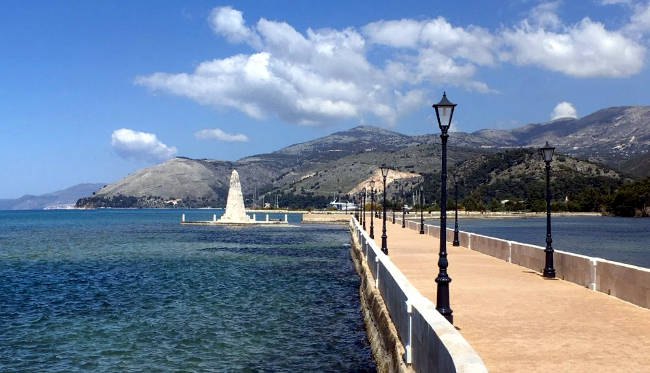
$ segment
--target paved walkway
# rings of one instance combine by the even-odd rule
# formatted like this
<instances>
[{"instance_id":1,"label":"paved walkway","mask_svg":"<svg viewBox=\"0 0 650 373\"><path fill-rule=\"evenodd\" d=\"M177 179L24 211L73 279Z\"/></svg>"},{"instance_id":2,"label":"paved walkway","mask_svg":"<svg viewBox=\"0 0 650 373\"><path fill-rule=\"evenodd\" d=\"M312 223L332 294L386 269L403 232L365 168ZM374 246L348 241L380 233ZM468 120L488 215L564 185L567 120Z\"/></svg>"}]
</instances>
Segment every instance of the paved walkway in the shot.
<instances>
[{"instance_id":1,"label":"paved walkway","mask_svg":"<svg viewBox=\"0 0 650 373\"><path fill-rule=\"evenodd\" d=\"M450 286L450 300L455 326L483 359L490 372L650 372L650 310L636 306L613 297L565 281L544 279L540 274L530 270L463 247L454 247L448 244L449 274L452 279ZM421 293L435 303L439 240L392 223L387 219L388 250L391 259ZM375 241L381 246L381 220L375 218Z\"/></svg>"}]
</instances>

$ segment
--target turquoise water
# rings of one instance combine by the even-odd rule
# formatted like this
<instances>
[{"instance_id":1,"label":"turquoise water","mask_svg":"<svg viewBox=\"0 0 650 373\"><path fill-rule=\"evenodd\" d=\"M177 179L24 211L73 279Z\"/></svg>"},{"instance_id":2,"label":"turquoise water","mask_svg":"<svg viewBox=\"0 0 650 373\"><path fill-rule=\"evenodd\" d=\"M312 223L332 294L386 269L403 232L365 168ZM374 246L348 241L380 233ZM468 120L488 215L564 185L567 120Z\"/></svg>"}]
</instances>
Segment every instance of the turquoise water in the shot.
<instances>
[{"instance_id":1,"label":"turquoise water","mask_svg":"<svg viewBox=\"0 0 650 373\"><path fill-rule=\"evenodd\" d=\"M603 258L650 268L650 218L634 218L587 216L563 217L552 217L552 230L553 248L589 256ZM546 223L546 217L516 218L486 219L465 218L460 217L459 222L459 230L471 232L545 247ZM447 223L450 228L454 228L454 219L448 219ZM439 225L439 220L426 220L433 224Z\"/></svg>"},{"instance_id":2,"label":"turquoise water","mask_svg":"<svg viewBox=\"0 0 650 373\"><path fill-rule=\"evenodd\" d=\"M295 227L257 227L235 228L179 225L181 210L94 210L90 211L0 211L0 372L43 371L375 371L362 321L358 296L359 281L349 258L349 234L344 226L306 225ZM208 219L211 211L184 211L190 219Z\"/></svg>"}]
</instances>

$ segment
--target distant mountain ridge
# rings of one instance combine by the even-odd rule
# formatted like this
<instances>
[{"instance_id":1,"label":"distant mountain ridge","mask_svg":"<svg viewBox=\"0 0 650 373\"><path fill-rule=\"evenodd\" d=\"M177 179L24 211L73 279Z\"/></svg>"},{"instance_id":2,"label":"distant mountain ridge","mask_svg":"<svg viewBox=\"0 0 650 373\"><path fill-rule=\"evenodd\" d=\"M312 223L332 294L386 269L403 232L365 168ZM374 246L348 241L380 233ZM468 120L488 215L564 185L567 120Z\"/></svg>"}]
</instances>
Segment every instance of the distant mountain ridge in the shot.
<instances>
[{"instance_id":1,"label":"distant mountain ridge","mask_svg":"<svg viewBox=\"0 0 650 373\"><path fill-rule=\"evenodd\" d=\"M619 106L600 110L581 118L563 118L547 122L527 124L523 126L508 130L486 129L479 130L469 134L461 132L451 134L449 143L463 146L478 146L484 148L491 148L502 149L516 147L540 147L547 141L560 152L568 155L617 167L621 165L626 161L639 156L650 151L650 106ZM436 135L423 135L431 141L439 142Z\"/></svg>"},{"instance_id":2,"label":"distant mountain ridge","mask_svg":"<svg viewBox=\"0 0 650 373\"><path fill-rule=\"evenodd\" d=\"M16 199L0 199L0 210L23 210L73 207L79 198L90 195L103 186L105 184L95 183L83 183L61 190L41 195L25 195Z\"/></svg>"},{"instance_id":3,"label":"distant mountain ridge","mask_svg":"<svg viewBox=\"0 0 650 373\"><path fill-rule=\"evenodd\" d=\"M351 190L370 177L382 163L403 171L419 174L433 173L439 171L440 139L438 134L411 136L372 126L359 126L313 140L289 146L271 153L252 155L233 162L205 159L174 158L163 163L142 169L96 191L95 195L80 199L76 205L83 207L197 207L221 206L225 203L229 175L232 169L238 169L244 194L250 198L270 193L284 193L308 196L330 196ZM556 147L558 153L607 164L615 168L637 158L644 162L650 162L649 157L640 157L650 151L650 106L606 108L579 119L566 118L544 123L530 124L510 130L480 130L473 133L454 132L450 134L449 149L449 166L485 155L522 147L540 147L546 140ZM577 172L579 168L603 168L597 164L570 162ZM628 169L638 175L648 168L633 162ZM603 169L600 173L609 175L609 170Z\"/></svg>"},{"instance_id":4,"label":"distant mountain ridge","mask_svg":"<svg viewBox=\"0 0 650 373\"><path fill-rule=\"evenodd\" d=\"M650 106L624 106L603 109L579 119L565 118L539 124L530 124L508 131L517 140L504 145L531 146L540 146L546 141L556 146L558 150L566 154L600 162L612 165L616 165L637 155L647 152L650 148Z\"/></svg>"}]
</instances>

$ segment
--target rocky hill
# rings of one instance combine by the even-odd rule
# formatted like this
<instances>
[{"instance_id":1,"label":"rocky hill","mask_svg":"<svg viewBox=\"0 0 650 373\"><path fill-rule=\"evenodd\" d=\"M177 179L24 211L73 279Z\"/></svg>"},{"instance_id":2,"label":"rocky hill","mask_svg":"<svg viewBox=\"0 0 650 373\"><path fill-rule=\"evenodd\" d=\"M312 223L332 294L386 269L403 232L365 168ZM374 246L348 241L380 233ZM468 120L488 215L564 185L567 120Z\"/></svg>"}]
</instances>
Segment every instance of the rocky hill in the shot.
<instances>
[{"instance_id":1,"label":"rocky hill","mask_svg":"<svg viewBox=\"0 0 650 373\"><path fill-rule=\"evenodd\" d=\"M405 173L404 182L411 187L421 178L431 178L439 171L440 142L438 134L411 136L371 126L361 126L310 141L289 146L272 153L249 156L234 162L177 157L166 162L140 170L98 190L94 195L78 200L79 207L194 207L222 206L225 202L229 174L233 168L238 170L248 204L260 204L265 195L267 201L277 194L289 199L299 196L303 202L318 198L320 203L341 194L348 194L370 179L381 163ZM565 166L579 174L582 167L600 171L600 176L614 180L620 178L598 162L621 168L636 176L648 171L650 159L646 156L650 147L650 107L614 107L599 111L579 119L564 119L538 124L531 124L511 130L481 130L470 134L459 132L451 133L449 147L449 164L481 165L465 175L468 179L483 173L481 162L513 149L524 147L537 147L547 141L556 146L558 152L569 156ZM531 154L523 173L536 178L540 177L530 169L533 161L542 164ZM579 157L596 163L580 163ZM631 164L630 158L640 160Z\"/></svg>"},{"instance_id":2,"label":"rocky hill","mask_svg":"<svg viewBox=\"0 0 650 373\"><path fill-rule=\"evenodd\" d=\"M635 176L639 178L645 178L650 177L650 150L640 155L633 157L619 165L620 170L628 174Z\"/></svg>"},{"instance_id":3,"label":"rocky hill","mask_svg":"<svg viewBox=\"0 0 650 373\"><path fill-rule=\"evenodd\" d=\"M542 123L529 124L510 130L483 129L469 134L460 132L450 135L450 144L461 146L477 146L483 148L505 149L519 147L540 147L547 141L557 148L559 152L575 157L606 164L613 167L619 167L627 161L650 151L650 106L622 106L603 109L581 118L564 118ZM435 135L422 136L421 142L439 142L439 138Z\"/></svg>"}]
</instances>

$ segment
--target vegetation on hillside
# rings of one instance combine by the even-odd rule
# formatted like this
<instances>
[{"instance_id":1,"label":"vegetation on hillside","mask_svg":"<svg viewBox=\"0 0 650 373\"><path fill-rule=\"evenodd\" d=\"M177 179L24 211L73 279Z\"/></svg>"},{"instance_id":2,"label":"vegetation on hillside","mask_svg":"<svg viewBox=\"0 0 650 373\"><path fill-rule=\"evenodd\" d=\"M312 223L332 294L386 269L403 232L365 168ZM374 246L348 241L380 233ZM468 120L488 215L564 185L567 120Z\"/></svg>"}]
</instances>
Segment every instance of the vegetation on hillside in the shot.
<instances>
[{"instance_id":1,"label":"vegetation on hillside","mask_svg":"<svg viewBox=\"0 0 650 373\"><path fill-rule=\"evenodd\" d=\"M611 197L608 207L608 211L617 216L650 216L650 177L643 180L625 184L618 189Z\"/></svg>"},{"instance_id":2,"label":"vegetation on hillside","mask_svg":"<svg viewBox=\"0 0 650 373\"><path fill-rule=\"evenodd\" d=\"M385 164L391 169L408 173L409 177L390 183L387 188L389 204L399 206L400 190L405 190L404 203L415 206L419 200L415 197L422 184L425 203L429 209L436 209L440 194L441 145L434 141L437 136L408 136L372 127L359 127L311 141L290 146L273 153L250 156L235 162L178 158L138 171L78 202L78 207L195 207L224 206L227 193L228 178L232 169L238 169L247 206L254 208L263 206L265 202L287 208L324 208L337 196L352 202L352 197L344 194L352 190L358 190L375 175L379 166ZM448 146L448 189L450 203L454 194L452 172L459 174L458 190L461 208L472 210L545 211L545 167L535 148L504 148L493 142L502 132L481 131L481 136L455 134L460 142ZM552 207L554 211L593 211L632 216L646 210L632 196L639 191L629 192L626 183L631 181L605 165L577 159L557 152L552 163L551 179ZM535 128L546 131L549 127L527 126L524 132L536 138ZM638 173L647 172L642 158L634 159ZM487 146L479 141L479 137L489 140ZM517 146L516 142L500 145ZM620 202L623 207L614 206Z\"/></svg>"},{"instance_id":3,"label":"vegetation on hillside","mask_svg":"<svg viewBox=\"0 0 650 373\"><path fill-rule=\"evenodd\" d=\"M534 149L514 149L505 152L490 154L468 160L450 168L448 172L448 207L453 203L454 194L453 173L457 172L459 181L458 190L460 208L475 211L546 211L546 185L544 164ZM551 175L551 198L553 211L583 211L604 212L609 211L615 192L623 183L623 178L615 172L601 165L585 162L561 155L557 155L552 164ZM440 197L440 172L424 174L424 198L429 208L436 208ZM418 185L413 192L417 193Z\"/></svg>"}]
</instances>

